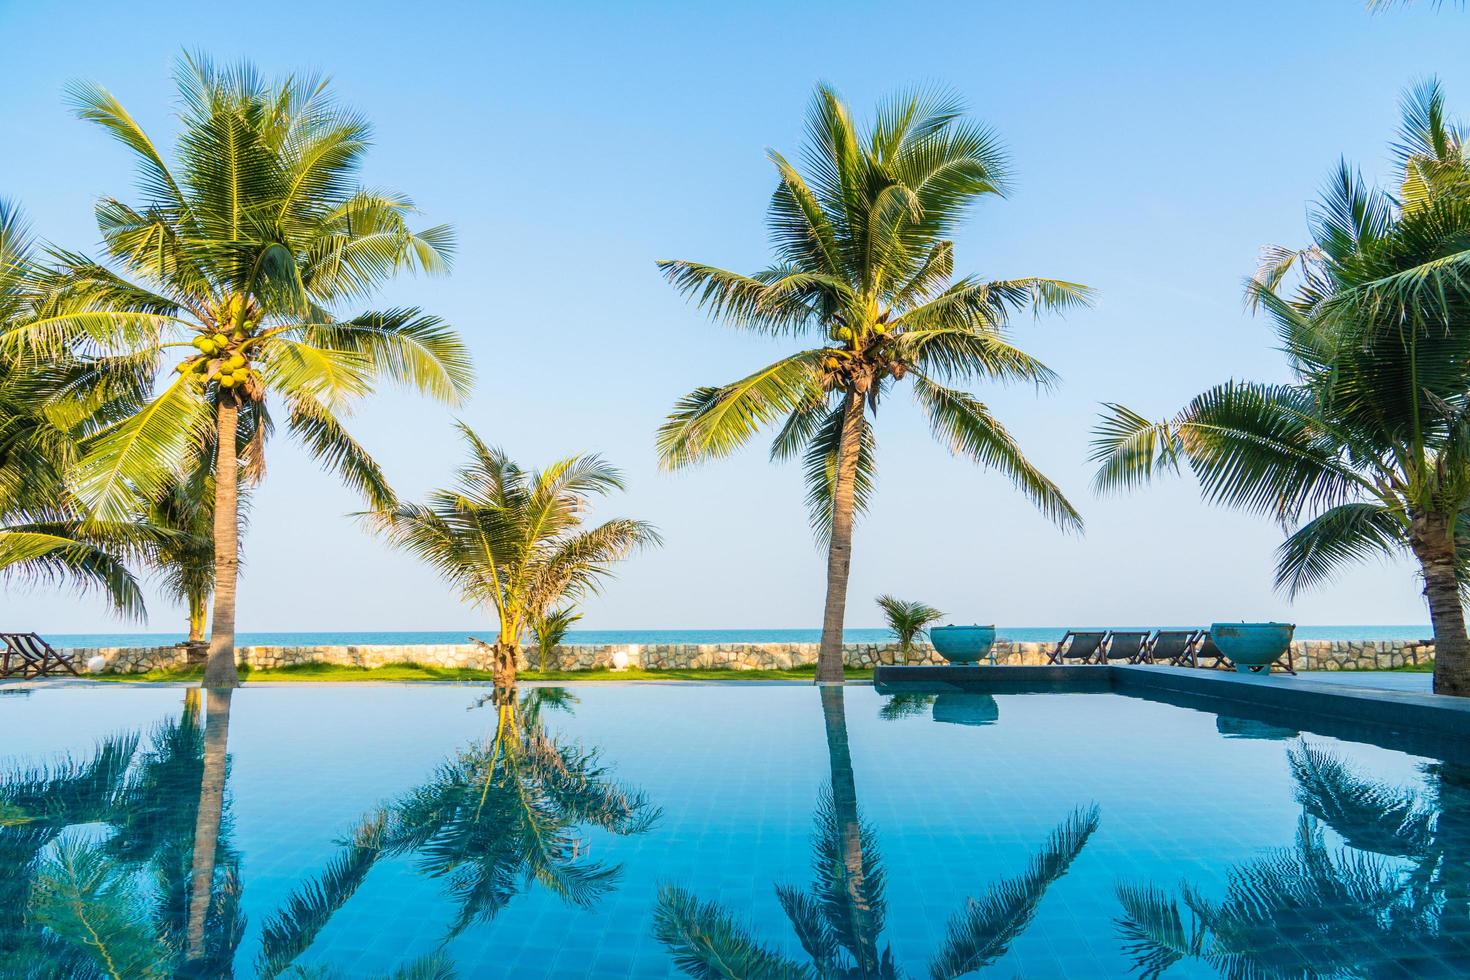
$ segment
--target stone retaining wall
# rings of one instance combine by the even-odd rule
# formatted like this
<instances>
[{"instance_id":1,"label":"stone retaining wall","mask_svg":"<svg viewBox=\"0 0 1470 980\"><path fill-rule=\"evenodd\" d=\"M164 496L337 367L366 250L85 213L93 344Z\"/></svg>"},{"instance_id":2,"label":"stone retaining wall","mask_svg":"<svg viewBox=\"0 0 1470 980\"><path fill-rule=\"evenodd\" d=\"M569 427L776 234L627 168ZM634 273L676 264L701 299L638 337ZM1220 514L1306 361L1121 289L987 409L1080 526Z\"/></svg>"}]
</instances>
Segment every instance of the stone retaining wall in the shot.
<instances>
[{"instance_id":1,"label":"stone retaining wall","mask_svg":"<svg viewBox=\"0 0 1470 980\"><path fill-rule=\"evenodd\" d=\"M548 666L571 671L614 666L617 653L625 653L627 664L651 670L727 668L737 670L788 668L815 663L818 646L809 642L744 644L570 645L557 649ZM457 645L412 645L241 647L237 652L240 663L258 669L313 663L367 667L406 662L449 668L490 669L489 651L475 644ZM1333 641L1305 640L1292 644L1297 670L1364 670L1387 669L1425 660L1433 655L1433 643L1402 641ZM77 648L66 651L85 663L100 654L108 671L126 673L185 666L187 652L181 647L146 648ZM845 663L856 668L903 662L894 644L848 644L844 646ZM1020 643L1000 640L995 649L997 663L1023 665L1044 664L1053 643ZM920 645L910 656L909 663L944 663L928 645ZM524 651L521 666L527 670L539 662L534 646Z\"/></svg>"}]
</instances>

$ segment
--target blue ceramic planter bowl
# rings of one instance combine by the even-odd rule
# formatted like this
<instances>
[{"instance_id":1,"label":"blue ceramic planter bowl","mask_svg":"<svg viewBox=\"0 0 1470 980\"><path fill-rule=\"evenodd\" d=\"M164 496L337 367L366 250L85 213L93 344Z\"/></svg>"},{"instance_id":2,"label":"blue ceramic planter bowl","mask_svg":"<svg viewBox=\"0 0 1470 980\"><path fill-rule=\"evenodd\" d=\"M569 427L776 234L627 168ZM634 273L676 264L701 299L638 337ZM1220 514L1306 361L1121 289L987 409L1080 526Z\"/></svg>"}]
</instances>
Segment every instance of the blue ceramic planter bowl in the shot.
<instances>
[{"instance_id":1,"label":"blue ceramic planter bowl","mask_svg":"<svg viewBox=\"0 0 1470 980\"><path fill-rule=\"evenodd\" d=\"M965 626L940 626L929 629L930 639L936 651L952 664L973 664L988 656L994 644L996 633L994 626L969 625Z\"/></svg>"},{"instance_id":2,"label":"blue ceramic planter bowl","mask_svg":"<svg viewBox=\"0 0 1470 980\"><path fill-rule=\"evenodd\" d=\"M1210 630L1213 640L1220 650L1235 663L1237 671L1244 673L1267 670L1288 650L1294 633L1294 625L1281 623L1213 623Z\"/></svg>"}]
</instances>

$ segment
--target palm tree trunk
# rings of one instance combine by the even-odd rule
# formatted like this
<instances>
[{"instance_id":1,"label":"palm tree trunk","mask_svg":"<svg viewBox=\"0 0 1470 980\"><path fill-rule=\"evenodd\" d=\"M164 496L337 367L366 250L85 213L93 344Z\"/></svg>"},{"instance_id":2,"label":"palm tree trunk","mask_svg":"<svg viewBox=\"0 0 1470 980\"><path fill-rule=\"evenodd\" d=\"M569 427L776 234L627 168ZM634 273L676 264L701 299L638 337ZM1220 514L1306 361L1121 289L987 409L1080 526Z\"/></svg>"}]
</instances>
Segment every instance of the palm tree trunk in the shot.
<instances>
[{"instance_id":1,"label":"palm tree trunk","mask_svg":"<svg viewBox=\"0 0 1470 980\"><path fill-rule=\"evenodd\" d=\"M208 600L206 596L191 596L188 601L188 643L193 644L202 643L207 623L207 608Z\"/></svg>"},{"instance_id":2,"label":"palm tree trunk","mask_svg":"<svg viewBox=\"0 0 1470 980\"><path fill-rule=\"evenodd\" d=\"M827 589L823 620L823 629L818 653L816 679L818 683L841 683L844 677L842 648L846 597L850 570L857 464L861 447L861 427L863 419L863 395L855 389L848 389L843 406L842 429L838 448L833 493L833 524L828 556Z\"/></svg>"},{"instance_id":3,"label":"palm tree trunk","mask_svg":"<svg viewBox=\"0 0 1470 980\"><path fill-rule=\"evenodd\" d=\"M237 443L238 405L232 394L222 391L217 416L215 483L215 503L213 515L215 582L210 641L203 683L205 687L235 687L239 682L235 659L235 623L238 564L238 472Z\"/></svg>"},{"instance_id":4,"label":"palm tree trunk","mask_svg":"<svg viewBox=\"0 0 1470 980\"><path fill-rule=\"evenodd\" d=\"M217 688L208 690L204 736L204 756L192 853L192 868L186 932L186 957L193 962L201 959L205 952L205 936L208 915L212 901L215 866L224 797L231 688Z\"/></svg>"},{"instance_id":5,"label":"palm tree trunk","mask_svg":"<svg viewBox=\"0 0 1470 980\"><path fill-rule=\"evenodd\" d=\"M519 655L519 645L501 639L493 646L492 669L492 683L497 688L513 689L516 683L516 677Z\"/></svg>"},{"instance_id":6,"label":"palm tree trunk","mask_svg":"<svg viewBox=\"0 0 1470 980\"><path fill-rule=\"evenodd\" d=\"M1412 548L1421 565L1435 642L1435 666L1433 686L1435 693L1470 697L1470 635L1467 630L1456 566L1456 547L1453 533L1454 521L1446 515L1432 514L1416 518L1411 535Z\"/></svg>"},{"instance_id":7,"label":"palm tree trunk","mask_svg":"<svg viewBox=\"0 0 1470 980\"><path fill-rule=\"evenodd\" d=\"M865 864L854 774L845 719L844 689L840 686L822 686L819 691L827 740L834 812L839 826L842 860L845 874L848 911L852 918L853 933L858 939L859 975L865 977L878 976L877 937L873 935L873 911L869 905L865 881Z\"/></svg>"}]
</instances>

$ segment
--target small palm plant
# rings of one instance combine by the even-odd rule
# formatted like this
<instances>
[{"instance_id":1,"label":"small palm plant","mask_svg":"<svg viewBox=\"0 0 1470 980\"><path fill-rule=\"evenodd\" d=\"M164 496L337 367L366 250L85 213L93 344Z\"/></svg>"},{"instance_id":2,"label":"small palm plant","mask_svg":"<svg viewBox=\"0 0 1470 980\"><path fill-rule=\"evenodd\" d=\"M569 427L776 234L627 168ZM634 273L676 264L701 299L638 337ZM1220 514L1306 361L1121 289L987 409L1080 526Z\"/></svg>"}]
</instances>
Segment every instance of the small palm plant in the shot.
<instances>
[{"instance_id":1,"label":"small palm plant","mask_svg":"<svg viewBox=\"0 0 1470 980\"><path fill-rule=\"evenodd\" d=\"M1436 644L1435 691L1470 697L1470 644L1463 607L1464 583L1470 579L1470 313L1466 242L1470 237L1470 151L1463 132L1446 121L1440 87L1430 82L1404 100L1402 131L1394 147L1399 163L1397 195L1366 186L1344 163L1312 218L1313 244L1302 250L1268 249L1261 269L1247 287L1248 302L1273 318L1296 380L1285 385L1229 381L1202 393L1167 421L1155 422L1122 405L1110 405L1093 442L1099 489L1130 488L1187 463L1208 499L1269 515L1293 531L1278 551L1277 585L1291 595L1322 582L1348 562L1404 553L1418 562ZM1291 274L1300 273L1295 291L1284 290Z\"/></svg>"},{"instance_id":2,"label":"small palm plant","mask_svg":"<svg viewBox=\"0 0 1470 980\"><path fill-rule=\"evenodd\" d=\"M68 93L80 117L100 125L135 154L142 198L135 206L109 196L95 208L105 254L101 260L61 252L45 286L43 310L0 336L0 348L34 357L75 357L129 365L149 378L171 366L173 377L146 404L92 433L69 476L72 489L92 517L124 521L145 501L160 500L169 480L212 450L214 586L207 686L235 685L234 631L238 565L238 493L262 472L264 444L277 418L319 460L380 508L395 500L377 465L342 425L342 412L386 378L452 403L463 399L471 381L468 352L449 326L413 307L341 315L339 307L360 301L401 270L447 271L453 238L446 227L411 230L412 203L403 195L361 188L356 177L371 135L367 120L335 103L323 79L300 77L268 82L246 63L221 69L198 57L184 57L179 64L180 131L172 164L114 96L93 84L75 84ZM246 452L237 451L242 427L254 433Z\"/></svg>"},{"instance_id":3,"label":"small palm plant","mask_svg":"<svg viewBox=\"0 0 1470 980\"><path fill-rule=\"evenodd\" d=\"M886 594L878 597L876 601L882 610L887 627L897 641L904 664L908 663L916 639L931 624L943 618L945 614L939 610L922 602L902 600Z\"/></svg>"},{"instance_id":4,"label":"small palm plant","mask_svg":"<svg viewBox=\"0 0 1470 980\"><path fill-rule=\"evenodd\" d=\"M557 651L560 645L573 624L583 617L570 606L566 606L532 617L530 628L536 642L540 669L543 673L548 670L549 656Z\"/></svg>"},{"instance_id":5,"label":"small palm plant","mask_svg":"<svg viewBox=\"0 0 1470 980\"><path fill-rule=\"evenodd\" d=\"M1033 277L996 281L954 276L953 232L971 205L1007 189L1006 157L994 132L962 119L962 106L951 96L904 95L882 105L870 130L861 133L836 92L820 86L809 111L805 174L775 150L768 153L779 175L768 218L775 263L751 276L681 259L659 263L669 281L717 319L774 338L812 339L817 342L732 383L697 388L680 400L657 434L662 465L677 468L728 455L766 426L781 424L770 452L774 460L803 457L812 523L828 552L827 592L816 678L823 683L842 679L841 644L855 515L864 510L875 489L875 446L872 423L883 397L907 379L936 437L954 452L1005 475L1050 519L1067 528L1081 528L1080 517L1058 488L1030 462L1007 430L973 394L950 385L989 381L1053 384L1054 373L1008 340L1006 329L1013 315L1027 308L1061 310L1087 302L1089 290L1074 283Z\"/></svg>"},{"instance_id":6,"label":"small palm plant","mask_svg":"<svg viewBox=\"0 0 1470 980\"><path fill-rule=\"evenodd\" d=\"M594 526L585 525L589 497L624 488L620 473L596 455L565 458L538 472L524 471L499 450L489 447L463 423L459 426L471 455L454 487L431 492L426 504L410 504L362 515L392 543L429 563L468 601L494 611L499 632L491 647L496 687L513 687L525 633L558 602L579 599L597 591L619 562L636 550L661 541L653 526L633 519L613 519Z\"/></svg>"}]
</instances>

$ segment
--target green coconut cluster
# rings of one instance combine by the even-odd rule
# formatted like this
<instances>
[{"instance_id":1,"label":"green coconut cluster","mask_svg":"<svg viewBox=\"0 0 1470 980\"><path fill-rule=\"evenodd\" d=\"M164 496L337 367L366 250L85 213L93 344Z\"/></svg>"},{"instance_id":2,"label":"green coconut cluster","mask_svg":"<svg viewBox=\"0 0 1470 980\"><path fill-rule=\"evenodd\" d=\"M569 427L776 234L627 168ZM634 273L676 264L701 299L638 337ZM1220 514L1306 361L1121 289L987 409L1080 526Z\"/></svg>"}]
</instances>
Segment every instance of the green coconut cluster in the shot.
<instances>
[{"instance_id":1,"label":"green coconut cluster","mask_svg":"<svg viewBox=\"0 0 1470 980\"><path fill-rule=\"evenodd\" d=\"M213 333L203 329L190 343L200 352L177 365L176 372L196 378L199 383L216 382L224 389L249 388L253 379L258 383L259 378L249 359L248 350L258 324L258 317L254 315L254 304L244 303L239 297L235 297L221 306L219 321L231 330L227 335L220 327Z\"/></svg>"}]
</instances>

